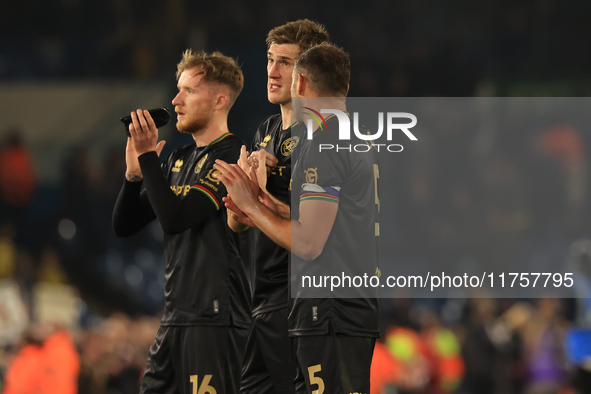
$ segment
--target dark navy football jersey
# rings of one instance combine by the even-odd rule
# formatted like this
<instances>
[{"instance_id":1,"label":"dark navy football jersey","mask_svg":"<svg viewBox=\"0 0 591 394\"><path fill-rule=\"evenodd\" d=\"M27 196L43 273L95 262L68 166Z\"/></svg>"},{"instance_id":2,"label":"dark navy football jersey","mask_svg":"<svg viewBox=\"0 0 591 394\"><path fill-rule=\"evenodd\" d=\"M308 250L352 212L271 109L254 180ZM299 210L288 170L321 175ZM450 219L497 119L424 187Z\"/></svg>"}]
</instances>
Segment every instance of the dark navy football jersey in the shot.
<instances>
[{"instance_id":1,"label":"dark navy football jersey","mask_svg":"<svg viewBox=\"0 0 591 394\"><path fill-rule=\"evenodd\" d=\"M227 225L227 213L221 199L227 195L226 187L213 175L218 171L213 168L214 160L219 159L235 164L239 156L242 141L234 135L228 133L203 148L198 148L193 144L176 149L168 158L162 167L170 187L181 199L192 193L203 193L218 211L204 219L201 223L178 234L164 234L166 264L165 307L161 324L165 326L172 325L234 325L240 327L248 327L250 323L250 291L245 267L240 256L238 235L231 231Z\"/></svg>"},{"instance_id":2,"label":"dark navy football jersey","mask_svg":"<svg viewBox=\"0 0 591 394\"><path fill-rule=\"evenodd\" d=\"M321 200L338 205L338 210L329 236L321 254L313 261L306 261L295 254L291 255L291 286L294 290L290 304L289 331L291 336L328 334L330 323L336 332L356 336L379 337L379 318L380 310L378 292L366 279L360 287L355 287L354 277L379 276L379 199L378 190L379 168L377 153L371 142L362 140L338 141L339 126L336 117L326 119L327 126L315 131L312 140L306 140L293 169L291 213L293 221L299 219L300 204L310 200ZM330 284L315 288L303 288L301 280L304 275L318 280L330 274L352 279L348 286L330 291ZM360 144L356 152L355 144Z\"/></svg>"},{"instance_id":3,"label":"dark navy football jersey","mask_svg":"<svg viewBox=\"0 0 591 394\"><path fill-rule=\"evenodd\" d=\"M258 229L250 229L252 254L251 273L253 288L253 315L286 307L288 303L288 271L289 251L279 246ZM251 151L265 150L275 156L278 160L277 166L273 169L267 180L267 191L280 201L286 204L290 204L290 195L289 186L291 178L291 165L294 152L302 140L294 124L284 130L281 115L277 114L267 118L259 127L252 142Z\"/></svg>"}]
</instances>

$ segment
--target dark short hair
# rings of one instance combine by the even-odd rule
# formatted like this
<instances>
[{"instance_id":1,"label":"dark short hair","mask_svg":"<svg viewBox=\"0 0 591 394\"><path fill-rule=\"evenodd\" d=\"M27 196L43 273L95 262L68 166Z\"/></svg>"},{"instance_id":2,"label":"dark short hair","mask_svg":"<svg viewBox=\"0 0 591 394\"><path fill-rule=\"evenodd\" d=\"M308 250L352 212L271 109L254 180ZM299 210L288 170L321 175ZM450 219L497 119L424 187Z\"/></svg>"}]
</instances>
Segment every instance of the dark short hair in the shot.
<instances>
[{"instance_id":1,"label":"dark short hair","mask_svg":"<svg viewBox=\"0 0 591 394\"><path fill-rule=\"evenodd\" d=\"M295 67L296 72L305 76L309 81L316 92L326 97L343 96L347 95L350 78L350 63L349 54L342 49L332 44L324 43L323 44L313 47L300 54L296 62Z\"/></svg>"},{"instance_id":2,"label":"dark short hair","mask_svg":"<svg viewBox=\"0 0 591 394\"><path fill-rule=\"evenodd\" d=\"M210 55L204 52L194 52L188 48L183 54L182 60L178 63L176 77L178 81L183 71L197 67L201 67L204 74L203 81L207 83L217 83L225 85L230 88L230 104L233 104L243 88L244 84L244 79L242 71L240 67L235 60L230 57L226 56L219 52L215 52Z\"/></svg>"},{"instance_id":3,"label":"dark short hair","mask_svg":"<svg viewBox=\"0 0 591 394\"><path fill-rule=\"evenodd\" d=\"M273 43L278 44L296 44L300 46L300 51L303 52L316 45L329 41L329 35L324 26L323 25L308 19L300 19L302 20L293 21L272 29L268 34L266 41L268 49Z\"/></svg>"}]
</instances>

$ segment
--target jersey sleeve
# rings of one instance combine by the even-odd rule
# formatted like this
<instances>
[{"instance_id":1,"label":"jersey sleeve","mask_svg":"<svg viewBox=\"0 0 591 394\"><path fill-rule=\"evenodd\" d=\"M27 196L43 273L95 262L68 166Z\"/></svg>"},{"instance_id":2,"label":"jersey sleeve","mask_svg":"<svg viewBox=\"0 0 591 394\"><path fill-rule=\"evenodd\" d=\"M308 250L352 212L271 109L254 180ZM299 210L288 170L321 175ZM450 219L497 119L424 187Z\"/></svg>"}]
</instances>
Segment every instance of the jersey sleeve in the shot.
<instances>
[{"instance_id":1,"label":"jersey sleeve","mask_svg":"<svg viewBox=\"0 0 591 394\"><path fill-rule=\"evenodd\" d=\"M143 173L147 196L158 220L164 232L168 234L177 234L182 232L201 223L206 218L217 210L209 202L205 197L200 194L190 194L182 198L175 193L170 187L167 182L166 175L162 170L156 152L151 151L142 155L138 159Z\"/></svg>"},{"instance_id":2,"label":"jersey sleeve","mask_svg":"<svg viewBox=\"0 0 591 394\"><path fill-rule=\"evenodd\" d=\"M262 141L264 133L264 129L263 127L264 123L262 123L257 129L257 130L254 136L251 144L250 149L251 152L260 150L260 142Z\"/></svg>"},{"instance_id":3,"label":"jersey sleeve","mask_svg":"<svg viewBox=\"0 0 591 394\"><path fill-rule=\"evenodd\" d=\"M339 162L338 154L330 151L320 152L312 148L303 159L302 169L304 172L304 181L302 184L300 192L300 201L313 200L322 200L339 204L339 195L343 181L342 177L342 163Z\"/></svg>"},{"instance_id":4,"label":"jersey sleeve","mask_svg":"<svg viewBox=\"0 0 591 394\"><path fill-rule=\"evenodd\" d=\"M124 183L116 201L112 218L112 226L116 235L120 237L127 237L135 234L145 227L149 223L156 218L156 216L150 204L145 189L142 192L143 182L131 182L124 179Z\"/></svg>"},{"instance_id":5,"label":"jersey sleeve","mask_svg":"<svg viewBox=\"0 0 591 394\"><path fill-rule=\"evenodd\" d=\"M271 128L274 121L274 116L271 116L263 121L258 127L253 139L251 146L251 152L260 150L266 147L272 136L269 133L269 129Z\"/></svg>"}]
</instances>

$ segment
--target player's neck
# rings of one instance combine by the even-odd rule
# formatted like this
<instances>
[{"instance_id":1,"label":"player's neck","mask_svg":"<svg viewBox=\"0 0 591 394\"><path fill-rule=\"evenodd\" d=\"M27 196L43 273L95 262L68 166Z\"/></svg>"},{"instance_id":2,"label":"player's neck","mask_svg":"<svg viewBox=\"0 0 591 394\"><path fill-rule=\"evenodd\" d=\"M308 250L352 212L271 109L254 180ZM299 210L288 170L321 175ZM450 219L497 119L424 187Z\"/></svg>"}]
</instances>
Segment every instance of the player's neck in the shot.
<instances>
[{"instance_id":1,"label":"player's neck","mask_svg":"<svg viewBox=\"0 0 591 394\"><path fill-rule=\"evenodd\" d=\"M282 129L285 130L290 127L292 123L291 120L291 113L292 115L291 106L291 100L289 103L283 104L280 105L281 110L282 122Z\"/></svg>"},{"instance_id":2,"label":"player's neck","mask_svg":"<svg viewBox=\"0 0 591 394\"><path fill-rule=\"evenodd\" d=\"M229 132L226 120L223 122L214 122L210 123L207 127L202 129L199 132L191 134L195 142L197 147L204 147L208 145L213 141L219 138L223 135Z\"/></svg>"},{"instance_id":3,"label":"player's neck","mask_svg":"<svg viewBox=\"0 0 591 394\"><path fill-rule=\"evenodd\" d=\"M306 104L318 111L328 108L335 109L343 111L346 111L346 97L328 97L314 93L304 97L310 97L315 98ZM323 108L318 107L319 105Z\"/></svg>"}]
</instances>

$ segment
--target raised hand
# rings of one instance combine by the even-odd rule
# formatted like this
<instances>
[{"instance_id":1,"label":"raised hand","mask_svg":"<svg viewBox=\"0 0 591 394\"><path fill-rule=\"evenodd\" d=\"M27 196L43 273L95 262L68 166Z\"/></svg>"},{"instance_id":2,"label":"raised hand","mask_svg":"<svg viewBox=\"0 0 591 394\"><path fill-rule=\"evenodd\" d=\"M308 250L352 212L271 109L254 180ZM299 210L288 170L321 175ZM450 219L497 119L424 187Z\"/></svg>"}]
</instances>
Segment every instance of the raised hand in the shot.
<instances>
[{"instance_id":1,"label":"raised hand","mask_svg":"<svg viewBox=\"0 0 591 394\"><path fill-rule=\"evenodd\" d=\"M258 204L259 187L255 180L254 183L247 174L236 164L229 164L221 160L216 160L214 166L215 169L219 171L219 173L213 175L223 183L224 183L229 195L235 204L241 211L245 211L245 208ZM254 175L254 170L250 168L251 176Z\"/></svg>"},{"instance_id":2,"label":"raised hand","mask_svg":"<svg viewBox=\"0 0 591 394\"><path fill-rule=\"evenodd\" d=\"M250 154L247 150L245 145L243 145L240 152L240 156L237 163L242 170L246 173L249 174L251 164L249 161Z\"/></svg>"},{"instance_id":3,"label":"raised hand","mask_svg":"<svg viewBox=\"0 0 591 394\"><path fill-rule=\"evenodd\" d=\"M250 164L257 170L260 164L264 164L266 168L268 175L272 170L278 163L278 159L270 153L263 149L258 151L252 152L248 159Z\"/></svg>"},{"instance_id":4,"label":"raised hand","mask_svg":"<svg viewBox=\"0 0 591 394\"><path fill-rule=\"evenodd\" d=\"M260 150L252 153L249 158L251 165L256 171L259 187L266 192L267 179L270 174L272 170L278 164L278 159L270 153L264 150Z\"/></svg>"},{"instance_id":5,"label":"raised hand","mask_svg":"<svg viewBox=\"0 0 591 394\"><path fill-rule=\"evenodd\" d=\"M237 222L253 228L257 228L250 218L236 206L231 197L223 197L222 200L226 208L230 211L231 217Z\"/></svg>"},{"instance_id":6,"label":"raised hand","mask_svg":"<svg viewBox=\"0 0 591 394\"><path fill-rule=\"evenodd\" d=\"M132 123L130 124L129 129L131 136L131 144L133 145L133 149L138 156L151 151L155 151L159 156L166 142L162 141L158 142L158 130L148 110L137 109L139 110L131 112Z\"/></svg>"}]
</instances>

